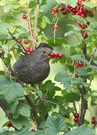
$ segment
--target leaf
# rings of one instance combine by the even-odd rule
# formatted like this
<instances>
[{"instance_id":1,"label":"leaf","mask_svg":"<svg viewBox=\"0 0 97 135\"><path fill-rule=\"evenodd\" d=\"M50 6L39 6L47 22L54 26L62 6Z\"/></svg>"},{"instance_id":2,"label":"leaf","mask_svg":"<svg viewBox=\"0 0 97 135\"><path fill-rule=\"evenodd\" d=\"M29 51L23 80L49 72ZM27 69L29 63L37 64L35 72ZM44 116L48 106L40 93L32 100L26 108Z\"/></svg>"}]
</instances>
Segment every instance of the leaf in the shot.
<instances>
[{"instance_id":1,"label":"leaf","mask_svg":"<svg viewBox=\"0 0 97 135\"><path fill-rule=\"evenodd\" d=\"M57 115L59 116L50 116L47 118L46 125L46 131L47 131L49 135L56 135L60 132L64 130L65 130L66 126L64 119L61 115Z\"/></svg>"},{"instance_id":2,"label":"leaf","mask_svg":"<svg viewBox=\"0 0 97 135\"><path fill-rule=\"evenodd\" d=\"M6 34L0 34L0 40L4 40L7 39L8 35Z\"/></svg>"},{"instance_id":3,"label":"leaf","mask_svg":"<svg viewBox=\"0 0 97 135\"><path fill-rule=\"evenodd\" d=\"M0 94L5 96L5 99L10 103L17 99L17 98L22 97L24 96L23 89L21 85L19 83L13 82L10 80L8 80L10 79L5 76L0 76Z\"/></svg>"},{"instance_id":4,"label":"leaf","mask_svg":"<svg viewBox=\"0 0 97 135\"><path fill-rule=\"evenodd\" d=\"M37 130L35 133L35 135L49 135L47 134L46 134L44 130Z\"/></svg>"},{"instance_id":5,"label":"leaf","mask_svg":"<svg viewBox=\"0 0 97 135\"><path fill-rule=\"evenodd\" d=\"M30 1L29 6L29 8L33 9L33 7L34 9L37 3L35 0L31 0L33 1Z\"/></svg>"},{"instance_id":6,"label":"leaf","mask_svg":"<svg viewBox=\"0 0 97 135\"><path fill-rule=\"evenodd\" d=\"M75 7L78 0L66 0L68 4L69 4L73 7Z\"/></svg>"},{"instance_id":7,"label":"leaf","mask_svg":"<svg viewBox=\"0 0 97 135\"><path fill-rule=\"evenodd\" d=\"M85 8L87 9L91 9L97 6L97 3L91 2L85 2Z\"/></svg>"},{"instance_id":8,"label":"leaf","mask_svg":"<svg viewBox=\"0 0 97 135\"><path fill-rule=\"evenodd\" d=\"M3 129L1 132L0 130L0 134L3 135L14 135L13 131L11 131Z\"/></svg>"},{"instance_id":9,"label":"leaf","mask_svg":"<svg viewBox=\"0 0 97 135\"><path fill-rule=\"evenodd\" d=\"M77 73L81 76L87 76L87 71L86 67L82 67L80 68L76 68Z\"/></svg>"},{"instance_id":10,"label":"leaf","mask_svg":"<svg viewBox=\"0 0 97 135\"><path fill-rule=\"evenodd\" d=\"M72 30L70 31L65 33L64 35L65 37L68 36L74 35L78 33L79 32L81 31L78 30Z\"/></svg>"},{"instance_id":11,"label":"leaf","mask_svg":"<svg viewBox=\"0 0 97 135\"><path fill-rule=\"evenodd\" d=\"M24 128L23 127L21 131L17 131L15 135L37 135L33 132L29 131L29 129L25 127Z\"/></svg>"},{"instance_id":12,"label":"leaf","mask_svg":"<svg viewBox=\"0 0 97 135\"><path fill-rule=\"evenodd\" d=\"M19 104L18 107L19 114L21 114L21 115L26 117L30 117L30 109L31 109L29 105L25 104Z\"/></svg>"},{"instance_id":13,"label":"leaf","mask_svg":"<svg viewBox=\"0 0 97 135\"><path fill-rule=\"evenodd\" d=\"M27 120L29 119L23 116L20 116L16 119L14 119L10 120L15 128L19 129L19 131L22 127L23 129L23 126L30 128L32 127L32 126L29 120Z\"/></svg>"},{"instance_id":14,"label":"leaf","mask_svg":"<svg viewBox=\"0 0 97 135\"><path fill-rule=\"evenodd\" d=\"M64 72L60 72L57 74L56 75L54 79L59 82L61 82L62 85L63 83L63 85L69 93L71 90L71 78L66 70L65 72Z\"/></svg>"},{"instance_id":15,"label":"leaf","mask_svg":"<svg viewBox=\"0 0 97 135\"><path fill-rule=\"evenodd\" d=\"M4 6L4 12L6 13L11 11L11 10L19 8L21 6L18 5L6 4L6 6Z\"/></svg>"},{"instance_id":16,"label":"leaf","mask_svg":"<svg viewBox=\"0 0 97 135\"><path fill-rule=\"evenodd\" d=\"M47 0L39 0L40 5L44 5L47 4Z\"/></svg>"},{"instance_id":17,"label":"leaf","mask_svg":"<svg viewBox=\"0 0 97 135\"><path fill-rule=\"evenodd\" d=\"M4 30L8 28L9 26L9 24L7 23L2 23L4 24L0 24L0 30Z\"/></svg>"},{"instance_id":18,"label":"leaf","mask_svg":"<svg viewBox=\"0 0 97 135\"><path fill-rule=\"evenodd\" d=\"M95 131L94 129L86 127L84 124L83 126L81 126L77 128L72 131L70 131L64 134L65 135L94 135Z\"/></svg>"},{"instance_id":19,"label":"leaf","mask_svg":"<svg viewBox=\"0 0 97 135\"><path fill-rule=\"evenodd\" d=\"M75 93L68 93L64 95L64 98L66 102L68 102L79 101L80 99L80 95L79 95Z\"/></svg>"},{"instance_id":20,"label":"leaf","mask_svg":"<svg viewBox=\"0 0 97 135\"><path fill-rule=\"evenodd\" d=\"M76 60L81 61L85 63L86 64L90 65L89 61L88 61L85 59L81 57L82 56L77 54L70 57L74 60Z\"/></svg>"}]
</instances>

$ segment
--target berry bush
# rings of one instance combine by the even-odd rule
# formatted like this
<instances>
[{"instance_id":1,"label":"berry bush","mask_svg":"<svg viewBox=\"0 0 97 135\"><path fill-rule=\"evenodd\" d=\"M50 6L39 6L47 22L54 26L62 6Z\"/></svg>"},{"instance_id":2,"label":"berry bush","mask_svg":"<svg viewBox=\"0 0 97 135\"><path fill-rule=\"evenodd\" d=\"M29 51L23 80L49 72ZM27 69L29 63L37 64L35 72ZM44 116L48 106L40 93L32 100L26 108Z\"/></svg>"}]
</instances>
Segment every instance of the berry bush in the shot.
<instances>
[{"instance_id":1,"label":"berry bush","mask_svg":"<svg viewBox=\"0 0 97 135\"><path fill-rule=\"evenodd\" d=\"M91 108L95 108L97 105L97 88L95 89L92 87L93 83L96 78L97 68L97 21L96 17L97 11L97 4L96 0L55 0L53 7L49 7L48 4L51 0L10 0L8 1L4 0L0 0L0 8L2 12L0 15L0 77L0 106L8 119L8 121L2 125L2 129L0 131L0 135L75 135L96 135L97 115L97 109L94 113ZM59 50L60 54L56 52L49 55L53 58L51 61L52 64L59 63L64 67L64 71L59 71L54 77L54 82L52 79L44 81L42 85L42 89L40 90L37 85L33 86L27 85L26 84L22 85L16 78L13 71L13 65L16 60L22 55L29 54L34 52L36 48L41 42L47 43L54 48Z\"/></svg>"}]
</instances>

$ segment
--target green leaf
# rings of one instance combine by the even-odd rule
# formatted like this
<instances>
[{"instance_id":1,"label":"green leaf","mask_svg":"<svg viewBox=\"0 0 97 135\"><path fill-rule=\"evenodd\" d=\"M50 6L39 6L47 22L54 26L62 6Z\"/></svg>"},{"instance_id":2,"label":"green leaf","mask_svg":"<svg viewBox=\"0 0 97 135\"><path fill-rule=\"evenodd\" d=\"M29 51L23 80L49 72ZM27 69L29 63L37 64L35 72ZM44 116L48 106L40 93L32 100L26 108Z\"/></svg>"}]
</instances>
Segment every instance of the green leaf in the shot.
<instances>
[{"instance_id":1,"label":"green leaf","mask_svg":"<svg viewBox=\"0 0 97 135\"><path fill-rule=\"evenodd\" d=\"M8 131L10 130L2 129L4 130L0 131L0 134L3 135L14 135L13 131Z\"/></svg>"},{"instance_id":2,"label":"green leaf","mask_svg":"<svg viewBox=\"0 0 97 135\"><path fill-rule=\"evenodd\" d=\"M33 7L34 9L37 3L35 0L31 0L29 4L29 8L33 9Z\"/></svg>"},{"instance_id":3,"label":"green leaf","mask_svg":"<svg viewBox=\"0 0 97 135\"><path fill-rule=\"evenodd\" d=\"M8 35L6 34L0 34L0 40L4 40L7 39Z\"/></svg>"},{"instance_id":4,"label":"green leaf","mask_svg":"<svg viewBox=\"0 0 97 135\"><path fill-rule=\"evenodd\" d=\"M85 8L87 9L91 9L97 6L97 3L91 2L85 2Z\"/></svg>"},{"instance_id":5,"label":"green leaf","mask_svg":"<svg viewBox=\"0 0 97 135\"><path fill-rule=\"evenodd\" d=\"M77 54L70 57L74 60L85 62L83 63L90 65L89 61L88 61L85 59L81 57L82 56Z\"/></svg>"},{"instance_id":6,"label":"green leaf","mask_svg":"<svg viewBox=\"0 0 97 135\"><path fill-rule=\"evenodd\" d=\"M30 117L30 111L31 107L29 105L25 104L19 104L18 107L19 114L21 114L21 115L26 117Z\"/></svg>"},{"instance_id":7,"label":"green leaf","mask_svg":"<svg viewBox=\"0 0 97 135\"><path fill-rule=\"evenodd\" d=\"M84 125L82 126L81 126L77 128L72 131L70 131L64 134L65 135L94 135L95 131L95 129L89 128Z\"/></svg>"},{"instance_id":8,"label":"green leaf","mask_svg":"<svg viewBox=\"0 0 97 135\"><path fill-rule=\"evenodd\" d=\"M24 128L23 127L21 131L17 131L15 135L37 135L33 132L29 131L29 129L25 127Z\"/></svg>"},{"instance_id":9,"label":"green leaf","mask_svg":"<svg viewBox=\"0 0 97 135\"><path fill-rule=\"evenodd\" d=\"M35 133L35 135L49 135L47 134L46 134L44 130L37 130Z\"/></svg>"},{"instance_id":10,"label":"green leaf","mask_svg":"<svg viewBox=\"0 0 97 135\"><path fill-rule=\"evenodd\" d=\"M80 68L76 68L77 73L81 76L87 76L87 71L86 67L82 67Z\"/></svg>"},{"instance_id":11,"label":"green leaf","mask_svg":"<svg viewBox=\"0 0 97 135\"><path fill-rule=\"evenodd\" d=\"M68 4L69 4L73 7L75 7L77 3L78 0L66 0Z\"/></svg>"},{"instance_id":12,"label":"green leaf","mask_svg":"<svg viewBox=\"0 0 97 135\"><path fill-rule=\"evenodd\" d=\"M44 5L47 4L47 0L39 0L40 5Z\"/></svg>"},{"instance_id":13,"label":"green leaf","mask_svg":"<svg viewBox=\"0 0 97 135\"><path fill-rule=\"evenodd\" d=\"M78 33L79 32L81 31L78 30L72 30L67 32L63 35L66 36L64 37L74 35Z\"/></svg>"},{"instance_id":14,"label":"green leaf","mask_svg":"<svg viewBox=\"0 0 97 135\"><path fill-rule=\"evenodd\" d=\"M4 12L6 13L11 11L11 10L19 8L21 6L17 5L7 4L8 5L4 6Z\"/></svg>"},{"instance_id":15,"label":"green leaf","mask_svg":"<svg viewBox=\"0 0 97 135\"><path fill-rule=\"evenodd\" d=\"M40 98L42 98L42 94L41 90L34 87L31 88L37 93Z\"/></svg>"},{"instance_id":16,"label":"green leaf","mask_svg":"<svg viewBox=\"0 0 97 135\"><path fill-rule=\"evenodd\" d=\"M32 126L29 120L27 120L29 119L23 116L20 116L16 119L14 119L10 120L15 128L19 129L19 131L22 127L23 129L23 126L30 128L32 127Z\"/></svg>"},{"instance_id":17,"label":"green leaf","mask_svg":"<svg viewBox=\"0 0 97 135\"><path fill-rule=\"evenodd\" d=\"M9 24L7 23L2 23L4 24L0 24L0 30L4 30L8 28L9 26Z\"/></svg>"},{"instance_id":18,"label":"green leaf","mask_svg":"<svg viewBox=\"0 0 97 135\"><path fill-rule=\"evenodd\" d=\"M71 90L71 78L66 70L65 72L64 72L60 72L57 74L56 75L54 79L59 82L61 82L62 85L63 83L63 85L69 93Z\"/></svg>"},{"instance_id":19,"label":"green leaf","mask_svg":"<svg viewBox=\"0 0 97 135\"><path fill-rule=\"evenodd\" d=\"M21 85L19 83L13 82L10 80L8 80L10 79L5 76L0 76L0 95L4 95L6 100L10 103L17 99L17 98L22 97L24 96L23 89Z\"/></svg>"},{"instance_id":20,"label":"green leaf","mask_svg":"<svg viewBox=\"0 0 97 135\"><path fill-rule=\"evenodd\" d=\"M64 119L61 115L57 115L59 116L49 116L47 119L46 124L46 128L47 126L46 130L49 135L56 135L60 132L64 130L65 130L66 126Z\"/></svg>"},{"instance_id":21,"label":"green leaf","mask_svg":"<svg viewBox=\"0 0 97 135\"><path fill-rule=\"evenodd\" d=\"M64 95L64 98L66 102L68 102L79 101L80 99L80 95L79 95L75 93L68 93Z\"/></svg>"}]
</instances>

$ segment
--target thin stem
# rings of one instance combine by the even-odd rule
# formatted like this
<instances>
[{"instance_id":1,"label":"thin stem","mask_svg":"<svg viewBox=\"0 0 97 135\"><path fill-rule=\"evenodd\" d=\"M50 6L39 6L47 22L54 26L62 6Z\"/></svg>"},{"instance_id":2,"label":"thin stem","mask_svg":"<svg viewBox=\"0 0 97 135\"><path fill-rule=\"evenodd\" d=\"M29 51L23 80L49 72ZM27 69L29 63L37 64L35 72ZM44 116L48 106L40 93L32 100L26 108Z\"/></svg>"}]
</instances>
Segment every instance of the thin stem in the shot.
<instances>
[{"instance_id":1,"label":"thin stem","mask_svg":"<svg viewBox=\"0 0 97 135\"><path fill-rule=\"evenodd\" d=\"M36 110L36 107L35 106L28 95L25 95L25 97L32 109L32 111L37 123L37 125L38 127L40 123L38 117Z\"/></svg>"},{"instance_id":2,"label":"thin stem","mask_svg":"<svg viewBox=\"0 0 97 135\"><path fill-rule=\"evenodd\" d=\"M77 114L77 109L74 101L73 103L74 109Z\"/></svg>"},{"instance_id":3,"label":"thin stem","mask_svg":"<svg viewBox=\"0 0 97 135\"><path fill-rule=\"evenodd\" d=\"M25 49L23 45L17 40L15 36L13 36L13 34L9 31L11 30L7 29L12 38L12 40L15 40L23 49L25 52Z\"/></svg>"},{"instance_id":4,"label":"thin stem","mask_svg":"<svg viewBox=\"0 0 97 135\"><path fill-rule=\"evenodd\" d=\"M95 54L97 51L97 45L93 52L90 58L89 62L91 63L93 59Z\"/></svg>"},{"instance_id":5,"label":"thin stem","mask_svg":"<svg viewBox=\"0 0 97 135\"><path fill-rule=\"evenodd\" d=\"M0 106L6 114L8 118L8 119L12 119L12 115L6 106L0 98Z\"/></svg>"}]
</instances>

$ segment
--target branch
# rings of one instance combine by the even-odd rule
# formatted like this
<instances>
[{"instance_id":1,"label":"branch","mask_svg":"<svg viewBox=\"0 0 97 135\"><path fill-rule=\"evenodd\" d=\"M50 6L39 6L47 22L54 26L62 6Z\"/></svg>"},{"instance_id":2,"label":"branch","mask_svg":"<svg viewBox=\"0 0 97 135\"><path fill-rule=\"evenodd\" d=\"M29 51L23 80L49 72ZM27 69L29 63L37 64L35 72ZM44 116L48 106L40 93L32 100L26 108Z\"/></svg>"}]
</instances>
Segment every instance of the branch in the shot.
<instances>
[{"instance_id":1,"label":"branch","mask_svg":"<svg viewBox=\"0 0 97 135\"><path fill-rule=\"evenodd\" d=\"M35 105L33 104L29 96L27 95L25 95L26 100L27 100L30 105L32 109L33 114L36 120L38 127L40 124L37 114Z\"/></svg>"},{"instance_id":2,"label":"branch","mask_svg":"<svg viewBox=\"0 0 97 135\"><path fill-rule=\"evenodd\" d=\"M91 63L97 50L97 45L93 52L90 58L89 62Z\"/></svg>"},{"instance_id":3,"label":"branch","mask_svg":"<svg viewBox=\"0 0 97 135\"><path fill-rule=\"evenodd\" d=\"M29 10L28 6L29 8L29 4L27 1L26 5L26 9L27 13L26 12L27 18L28 28L30 36L32 37L32 44L31 49L35 50L35 48L37 40L37 35L38 35L37 31L38 17L39 10L39 6L38 1L35 9L35 23L33 26L32 24L30 16Z\"/></svg>"},{"instance_id":4,"label":"branch","mask_svg":"<svg viewBox=\"0 0 97 135\"><path fill-rule=\"evenodd\" d=\"M87 107L87 102L84 96L86 94L86 90L84 86L83 85L81 92L81 111L80 115L79 126L80 126L84 123L84 119Z\"/></svg>"},{"instance_id":5,"label":"branch","mask_svg":"<svg viewBox=\"0 0 97 135\"><path fill-rule=\"evenodd\" d=\"M8 109L2 101L0 98L0 106L6 114L8 118L8 119L12 119L12 115Z\"/></svg>"},{"instance_id":6,"label":"branch","mask_svg":"<svg viewBox=\"0 0 97 135\"><path fill-rule=\"evenodd\" d=\"M15 40L23 49L25 52L25 49L23 45L17 40L15 36L13 36L13 34L9 31L11 30L7 29L12 38L12 40Z\"/></svg>"},{"instance_id":7,"label":"branch","mask_svg":"<svg viewBox=\"0 0 97 135\"><path fill-rule=\"evenodd\" d=\"M73 103L74 109L77 114L77 109L74 101Z\"/></svg>"}]
</instances>

